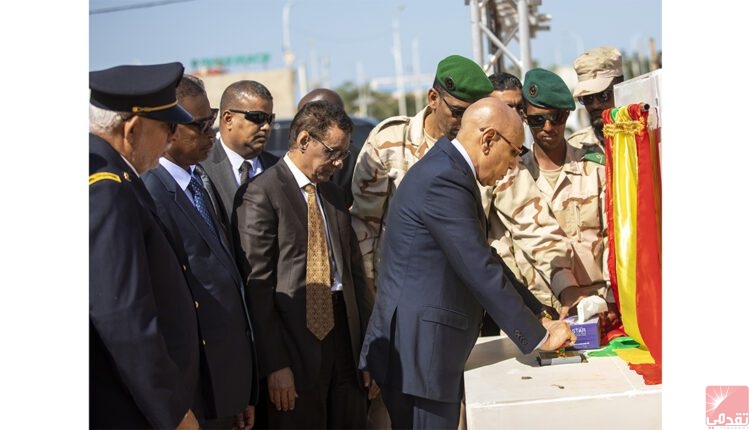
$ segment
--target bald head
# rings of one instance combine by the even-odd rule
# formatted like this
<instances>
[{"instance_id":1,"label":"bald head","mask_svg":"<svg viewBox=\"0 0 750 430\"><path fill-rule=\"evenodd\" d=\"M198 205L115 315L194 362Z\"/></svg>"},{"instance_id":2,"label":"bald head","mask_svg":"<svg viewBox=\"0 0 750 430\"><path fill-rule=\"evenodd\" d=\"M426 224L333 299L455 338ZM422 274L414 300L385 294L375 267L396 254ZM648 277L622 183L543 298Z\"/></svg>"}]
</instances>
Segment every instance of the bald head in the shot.
<instances>
[{"instance_id":1,"label":"bald head","mask_svg":"<svg viewBox=\"0 0 750 430\"><path fill-rule=\"evenodd\" d=\"M306 104L312 101L317 101L321 100L329 102L338 106L343 110L344 109L344 105L343 101L339 95L334 91L326 88L319 88L311 91L303 97L299 102L297 108L297 112Z\"/></svg>"},{"instance_id":2,"label":"bald head","mask_svg":"<svg viewBox=\"0 0 750 430\"><path fill-rule=\"evenodd\" d=\"M469 155L474 165L479 182L483 185L492 185L506 174L509 169L514 168L520 154L524 139L524 132L522 122L516 111L495 97L487 97L477 101L468 107L463 116L460 129L457 138Z\"/></svg>"},{"instance_id":3,"label":"bald head","mask_svg":"<svg viewBox=\"0 0 750 430\"><path fill-rule=\"evenodd\" d=\"M524 141L522 120L514 110L498 99L493 97L485 97L470 105L464 113L461 124L461 128L458 134L459 141L466 142L472 141L470 135L480 133L479 129L493 128L508 139L517 146L521 146Z\"/></svg>"}]
</instances>

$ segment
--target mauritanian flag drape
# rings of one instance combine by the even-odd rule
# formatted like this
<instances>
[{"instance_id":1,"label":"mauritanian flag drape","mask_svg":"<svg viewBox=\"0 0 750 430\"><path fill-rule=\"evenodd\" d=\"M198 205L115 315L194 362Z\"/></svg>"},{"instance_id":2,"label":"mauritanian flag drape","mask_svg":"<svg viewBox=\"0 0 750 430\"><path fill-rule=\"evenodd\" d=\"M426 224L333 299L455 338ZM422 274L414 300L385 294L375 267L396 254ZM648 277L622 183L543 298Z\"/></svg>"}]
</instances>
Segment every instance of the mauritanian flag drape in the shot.
<instances>
[{"instance_id":1,"label":"mauritanian flag drape","mask_svg":"<svg viewBox=\"0 0 750 430\"><path fill-rule=\"evenodd\" d=\"M659 156L659 129L648 130L648 105L632 104L605 111L602 115L604 120L605 150L607 173L607 218L609 233L609 267L613 289L621 312L624 329L627 334L647 348L655 363L630 366L643 375L647 382L661 383L662 342L661 337L662 292L661 223L661 182Z\"/></svg>"}]
</instances>

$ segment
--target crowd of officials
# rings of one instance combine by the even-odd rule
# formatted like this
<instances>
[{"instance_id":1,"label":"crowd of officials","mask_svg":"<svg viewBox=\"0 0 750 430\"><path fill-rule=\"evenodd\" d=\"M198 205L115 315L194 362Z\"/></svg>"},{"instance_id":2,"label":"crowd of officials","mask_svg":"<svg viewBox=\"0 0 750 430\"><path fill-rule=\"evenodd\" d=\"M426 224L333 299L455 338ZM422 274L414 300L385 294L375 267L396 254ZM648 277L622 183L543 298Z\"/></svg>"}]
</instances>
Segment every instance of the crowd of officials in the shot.
<instances>
[{"instance_id":1,"label":"crowd of officials","mask_svg":"<svg viewBox=\"0 0 750 430\"><path fill-rule=\"evenodd\" d=\"M316 89L302 98L290 127L288 151L281 159L264 150L274 119L273 96L262 83L244 79L225 88L218 107L211 107L202 80L186 73L180 63L118 67L90 72L89 268L90 274L89 396L91 428L247 429L252 428L458 428L464 365L479 335L507 334L522 352L558 350L577 340L564 319L584 296L600 295L611 305L604 318L606 329L619 326L619 315L608 283L602 112L614 106L613 85L623 81L620 53L606 46L587 51L575 61L578 83L573 94L555 73L537 67L520 78L503 72L489 76L472 60L452 54L439 62L425 108L415 115L387 118L372 130L357 157L350 157L353 126L340 97L329 89ZM565 139L565 122L575 106L574 96L589 111L591 126ZM330 180L346 163L354 163L352 176L343 181L346 191ZM533 146L524 147L524 123L533 136Z\"/></svg>"}]
</instances>

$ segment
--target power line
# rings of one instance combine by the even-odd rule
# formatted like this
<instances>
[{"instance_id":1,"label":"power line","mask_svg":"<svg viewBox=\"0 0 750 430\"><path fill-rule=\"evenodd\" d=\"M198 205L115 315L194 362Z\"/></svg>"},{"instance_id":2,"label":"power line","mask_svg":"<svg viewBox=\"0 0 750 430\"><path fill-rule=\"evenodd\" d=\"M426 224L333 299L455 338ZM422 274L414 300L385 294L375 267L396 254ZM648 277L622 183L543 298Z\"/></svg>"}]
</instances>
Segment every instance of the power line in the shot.
<instances>
[{"instance_id":1,"label":"power line","mask_svg":"<svg viewBox=\"0 0 750 430\"><path fill-rule=\"evenodd\" d=\"M160 6L173 3L182 3L194 0L163 0L161 1L157 1L146 3L142 3L133 5L105 8L93 10L90 10L89 15L101 14L105 13L118 12L122 11Z\"/></svg>"}]
</instances>

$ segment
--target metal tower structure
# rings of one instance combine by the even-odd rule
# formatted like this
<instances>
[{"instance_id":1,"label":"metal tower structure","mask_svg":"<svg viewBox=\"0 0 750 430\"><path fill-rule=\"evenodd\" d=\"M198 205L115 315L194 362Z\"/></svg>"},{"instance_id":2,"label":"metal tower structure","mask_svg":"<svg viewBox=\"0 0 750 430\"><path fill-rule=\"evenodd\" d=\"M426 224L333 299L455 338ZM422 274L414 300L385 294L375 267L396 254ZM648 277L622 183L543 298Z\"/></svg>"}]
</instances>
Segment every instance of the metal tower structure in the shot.
<instances>
[{"instance_id":1,"label":"metal tower structure","mask_svg":"<svg viewBox=\"0 0 750 430\"><path fill-rule=\"evenodd\" d=\"M544 25L552 19L549 15L538 12L538 7L542 4L542 0L463 0L471 9L471 23L473 56L475 61L482 66L486 73L490 73L509 70L505 64L507 59L518 71L518 75L523 76L527 70L532 67L531 52L531 39L535 37L537 31L549 30L549 25ZM515 40L520 48L520 55L514 55L507 46Z\"/></svg>"}]
</instances>

